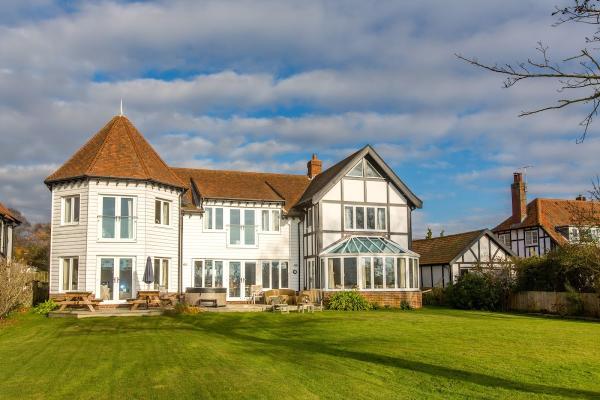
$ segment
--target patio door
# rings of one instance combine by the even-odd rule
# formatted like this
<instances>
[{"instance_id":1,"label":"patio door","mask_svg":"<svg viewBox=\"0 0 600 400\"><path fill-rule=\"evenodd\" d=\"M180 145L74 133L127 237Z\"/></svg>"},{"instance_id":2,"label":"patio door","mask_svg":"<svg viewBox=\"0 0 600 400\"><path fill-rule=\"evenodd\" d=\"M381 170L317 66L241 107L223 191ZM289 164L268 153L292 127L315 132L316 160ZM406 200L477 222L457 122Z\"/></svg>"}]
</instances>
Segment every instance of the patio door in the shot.
<instances>
[{"instance_id":1,"label":"patio door","mask_svg":"<svg viewBox=\"0 0 600 400\"><path fill-rule=\"evenodd\" d=\"M251 296L251 287L256 284L256 268L257 264L256 262L230 261L228 264L228 300L244 300Z\"/></svg>"},{"instance_id":2,"label":"patio door","mask_svg":"<svg viewBox=\"0 0 600 400\"><path fill-rule=\"evenodd\" d=\"M108 302L119 302L124 301L133 297L133 258L127 257L102 257L100 260L100 270L99 289L96 297Z\"/></svg>"}]
</instances>

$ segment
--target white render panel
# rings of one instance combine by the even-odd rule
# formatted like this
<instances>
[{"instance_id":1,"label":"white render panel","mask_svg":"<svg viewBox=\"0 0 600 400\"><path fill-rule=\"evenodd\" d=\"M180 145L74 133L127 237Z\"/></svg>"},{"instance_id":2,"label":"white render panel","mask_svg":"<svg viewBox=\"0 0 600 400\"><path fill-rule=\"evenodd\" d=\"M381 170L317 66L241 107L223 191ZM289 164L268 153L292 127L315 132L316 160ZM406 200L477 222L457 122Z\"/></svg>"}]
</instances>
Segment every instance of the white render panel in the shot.
<instances>
[{"instance_id":1,"label":"white render panel","mask_svg":"<svg viewBox=\"0 0 600 400\"><path fill-rule=\"evenodd\" d=\"M344 201L359 202L365 202L364 195L364 181L355 179L349 179L343 178L343 193Z\"/></svg>"},{"instance_id":2,"label":"white render panel","mask_svg":"<svg viewBox=\"0 0 600 400\"><path fill-rule=\"evenodd\" d=\"M341 185L339 181L323 196L323 200L327 200L340 201L341 199Z\"/></svg>"},{"instance_id":3,"label":"white render panel","mask_svg":"<svg viewBox=\"0 0 600 400\"><path fill-rule=\"evenodd\" d=\"M383 180L367 180L366 183L367 199L365 201L375 203L387 203L387 182Z\"/></svg>"},{"instance_id":4,"label":"white render panel","mask_svg":"<svg viewBox=\"0 0 600 400\"><path fill-rule=\"evenodd\" d=\"M390 238L393 241L397 243L403 247L403 248L408 249L408 235L391 235Z\"/></svg>"},{"instance_id":5,"label":"white render panel","mask_svg":"<svg viewBox=\"0 0 600 400\"><path fill-rule=\"evenodd\" d=\"M390 232L399 232L401 233L408 232L407 207L397 206L389 206L390 220Z\"/></svg>"},{"instance_id":6,"label":"white render panel","mask_svg":"<svg viewBox=\"0 0 600 400\"><path fill-rule=\"evenodd\" d=\"M480 262L486 262L490 261L490 242L489 238L485 235L481 237L479 241L480 245L480 255L479 253ZM475 250L475 251L477 255L477 251Z\"/></svg>"},{"instance_id":7,"label":"white render panel","mask_svg":"<svg viewBox=\"0 0 600 400\"><path fill-rule=\"evenodd\" d=\"M334 230L339 231L342 229L341 214L341 205L333 203L325 203L321 202L322 214L322 230Z\"/></svg>"},{"instance_id":8,"label":"white render panel","mask_svg":"<svg viewBox=\"0 0 600 400\"><path fill-rule=\"evenodd\" d=\"M407 204L406 198L399 192L393 184L389 183L388 182L389 188L389 193L390 203L393 204L399 204L403 205Z\"/></svg>"},{"instance_id":9,"label":"white render panel","mask_svg":"<svg viewBox=\"0 0 600 400\"><path fill-rule=\"evenodd\" d=\"M336 241L340 240L342 236L341 233L334 233L326 232L328 233L323 233L323 249L324 249L328 246Z\"/></svg>"}]
</instances>

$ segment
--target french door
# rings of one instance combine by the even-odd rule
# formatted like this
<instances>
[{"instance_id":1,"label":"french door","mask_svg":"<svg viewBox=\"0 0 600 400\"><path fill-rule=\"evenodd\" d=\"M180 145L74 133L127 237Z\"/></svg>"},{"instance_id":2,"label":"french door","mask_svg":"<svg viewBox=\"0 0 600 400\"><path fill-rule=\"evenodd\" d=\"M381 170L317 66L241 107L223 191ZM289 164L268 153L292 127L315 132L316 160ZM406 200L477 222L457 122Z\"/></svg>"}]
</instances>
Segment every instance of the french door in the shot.
<instances>
[{"instance_id":1,"label":"french door","mask_svg":"<svg viewBox=\"0 0 600 400\"><path fill-rule=\"evenodd\" d=\"M256 269L257 263L253 261L230 261L228 264L228 299L233 300L244 300L251 296L251 287L256 284Z\"/></svg>"},{"instance_id":2,"label":"french door","mask_svg":"<svg viewBox=\"0 0 600 400\"><path fill-rule=\"evenodd\" d=\"M104 301L109 302L114 301L118 302L133 298L134 292L133 284L134 284L133 274L134 270L134 259L130 257L102 257L100 260L100 276L97 296Z\"/></svg>"}]
</instances>

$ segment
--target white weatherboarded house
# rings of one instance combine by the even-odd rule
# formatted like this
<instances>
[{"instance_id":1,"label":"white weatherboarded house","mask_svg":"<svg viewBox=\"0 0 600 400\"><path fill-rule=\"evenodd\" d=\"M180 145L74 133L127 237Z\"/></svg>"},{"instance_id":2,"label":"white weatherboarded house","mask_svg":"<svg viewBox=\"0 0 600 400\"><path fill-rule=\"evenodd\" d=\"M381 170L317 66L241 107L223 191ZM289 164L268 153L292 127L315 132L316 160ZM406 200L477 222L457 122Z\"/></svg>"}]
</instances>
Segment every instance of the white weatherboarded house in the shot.
<instances>
[{"instance_id":1,"label":"white weatherboarded house","mask_svg":"<svg viewBox=\"0 0 600 400\"><path fill-rule=\"evenodd\" d=\"M326 294L341 290L356 289L380 304L399 305L402 300L421 306L418 255L411 251L411 212L423 204L371 147L367 146L324 171L315 155L307 164L308 173L303 175L179 168L168 167L125 116L116 116L45 181L52 192L51 293L70 291L91 291L104 302L117 304L136 296L137 290L150 288L142 280L147 258L151 260L155 273L153 288L179 294L192 287L227 288L227 301L246 301L254 288L322 289Z\"/></svg>"}]
</instances>

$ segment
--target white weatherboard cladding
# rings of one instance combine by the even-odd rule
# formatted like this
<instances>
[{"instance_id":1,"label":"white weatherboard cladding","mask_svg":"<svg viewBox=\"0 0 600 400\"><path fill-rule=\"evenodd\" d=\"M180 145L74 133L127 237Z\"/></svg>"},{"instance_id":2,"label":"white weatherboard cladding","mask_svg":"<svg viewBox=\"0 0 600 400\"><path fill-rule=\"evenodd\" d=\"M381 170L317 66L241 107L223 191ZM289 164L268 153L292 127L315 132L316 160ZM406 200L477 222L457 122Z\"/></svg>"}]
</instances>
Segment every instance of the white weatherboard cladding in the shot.
<instances>
[{"instance_id":1,"label":"white weatherboard cladding","mask_svg":"<svg viewBox=\"0 0 600 400\"><path fill-rule=\"evenodd\" d=\"M333 203L321 203L322 213L322 230L333 230L340 231L342 227L341 216L341 205Z\"/></svg>"},{"instance_id":2,"label":"white weatherboard cladding","mask_svg":"<svg viewBox=\"0 0 600 400\"><path fill-rule=\"evenodd\" d=\"M380 180L366 180L367 197L366 201L372 203L387 203L387 182Z\"/></svg>"},{"instance_id":3,"label":"white weatherboard cladding","mask_svg":"<svg viewBox=\"0 0 600 400\"><path fill-rule=\"evenodd\" d=\"M63 257L79 257L79 278L78 283L79 287L84 288L86 283L85 271L86 265L86 243L88 215L88 186L87 182L77 182L68 184L56 185L52 191L51 250L51 255L49 271L50 285L50 291L55 292L59 291L60 269L59 259ZM80 195L80 219L78 224L66 225L61 225L62 211L62 197Z\"/></svg>"},{"instance_id":4,"label":"white weatherboard cladding","mask_svg":"<svg viewBox=\"0 0 600 400\"><path fill-rule=\"evenodd\" d=\"M169 292L176 292L178 288L178 260L179 198L178 191L142 182L111 182L91 180L90 185L90 192L88 212L88 229L87 254L89 262L86 271L86 290L96 292L100 274L99 265L101 257L129 257L134 258L134 290L145 289L146 285L142 281L147 257L157 257L169 259ZM134 197L134 210L137 220L134 224L135 239L128 241L99 239L101 226L98 218L102 196L129 196ZM170 225L166 226L155 224L155 202L158 199L170 202Z\"/></svg>"},{"instance_id":5,"label":"white weatherboard cladding","mask_svg":"<svg viewBox=\"0 0 600 400\"><path fill-rule=\"evenodd\" d=\"M300 273L302 263L300 263L301 257L299 245L300 245L300 237L301 232L299 230L300 223L299 219L295 218L290 220L289 252L290 256L289 263L290 261L289 278L289 287L296 289L299 287Z\"/></svg>"},{"instance_id":6,"label":"white weatherboard cladding","mask_svg":"<svg viewBox=\"0 0 600 400\"><path fill-rule=\"evenodd\" d=\"M407 203L406 199L396 188L393 184L389 183L389 192L390 204L397 204L406 205Z\"/></svg>"},{"instance_id":7,"label":"white weatherboard cladding","mask_svg":"<svg viewBox=\"0 0 600 400\"><path fill-rule=\"evenodd\" d=\"M364 202L364 180L351 179L343 178L343 193L344 201L360 202Z\"/></svg>"},{"instance_id":8,"label":"white weatherboard cladding","mask_svg":"<svg viewBox=\"0 0 600 400\"><path fill-rule=\"evenodd\" d=\"M341 185L339 181L323 196L323 200L327 200L340 201L341 199Z\"/></svg>"},{"instance_id":9,"label":"white weatherboard cladding","mask_svg":"<svg viewBox=\"0 0 600 400\"><path fill-rule=\"evenodd\" d=\"M256 236L257 246L251 247L236 247L228 245L228 230L230 209L251 209L256 211L255 217L256 223L260 224L260 211L264 209L269 210L281 210L281 208L267 205L256 204L251 206L238 206L214 205L223 208L224 230L220 231L212 231L204 229L203 215L184 213L183 220L183 288L192 287L193 261L207 259L229 261L246 261L279 260L290 262L288 270L290 275L294 264L290 251L293 244L290 235L292 224L297 236L297 224L286 218L281 219L280 232L261 232L259 228ZM293 284L290 277L289 285Z\"/></svg>"}]
</instances>

